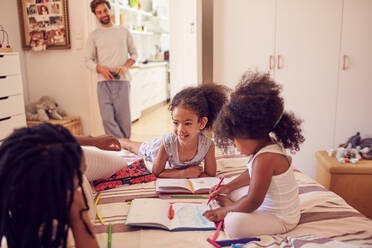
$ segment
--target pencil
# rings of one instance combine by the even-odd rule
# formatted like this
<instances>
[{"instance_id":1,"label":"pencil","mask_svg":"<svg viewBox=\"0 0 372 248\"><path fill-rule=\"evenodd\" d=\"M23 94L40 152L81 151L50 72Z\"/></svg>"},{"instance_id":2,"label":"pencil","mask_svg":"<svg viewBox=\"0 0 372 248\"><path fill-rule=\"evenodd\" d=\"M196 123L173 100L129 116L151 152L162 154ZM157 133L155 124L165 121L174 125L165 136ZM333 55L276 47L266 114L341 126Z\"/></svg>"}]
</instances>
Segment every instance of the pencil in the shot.
<instances>
[{"instance_id":1,"label":"pencil","mask_svg":"<svg viewBox=\"0 0 372 248\"><path fill-rule=\"evenodd\" d=\"M96 211L96 215L98 218L100 222L100 223L104 225L104 224L103 220L98 211Z\"/></svg>"},{"instance_id":2,"label":"pencil","mask_svg":"<svg viewBox=\"0 0 372 248\"><path fill-rule=\"evenodd\" d=\"M112 224L110 224L112 223L108 224L108 239L107 248L111 248L112 238Z\"/></svg>"},{"instance_id":3,"label":"pencil","mask_svg":"<svg viewBox=\"0 0 372 248\"><path fill-rule=\"evenodd\" d=\"M169 197L174 198L209 198L209 196L207 195L183 195L181 194L179 195L175 194L177 195L172 195Z\"/></svg>"}]
</instances>

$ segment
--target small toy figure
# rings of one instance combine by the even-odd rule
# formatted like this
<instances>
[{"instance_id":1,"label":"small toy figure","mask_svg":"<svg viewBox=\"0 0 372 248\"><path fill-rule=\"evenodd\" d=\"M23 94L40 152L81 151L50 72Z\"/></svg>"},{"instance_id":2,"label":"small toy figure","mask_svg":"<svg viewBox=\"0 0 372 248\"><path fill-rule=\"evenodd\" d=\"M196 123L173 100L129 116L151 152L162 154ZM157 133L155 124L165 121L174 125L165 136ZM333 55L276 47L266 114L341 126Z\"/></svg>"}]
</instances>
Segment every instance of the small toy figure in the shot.
<instances>
[{"instance_id":1,"label":"small toy figure","mask_svg":"<svg viewBox=\"0 0 372 248\"><path fill-rule=\"evenodd\" d=\"M372 139L366 139L361 141L360 133L358 132L357 131L356 135L350 137L344 145L337 148L336 151L336 158L338 162L343 163L350 163L354 164L358 162L362 157L369 156L372 158L372 154L369 153L372 148ZM329 149L327 154L331 157L332 156L335 150L333 149ZM371 155L366 155L366 154L370 154Z\"/></svg>"}]
</instances>

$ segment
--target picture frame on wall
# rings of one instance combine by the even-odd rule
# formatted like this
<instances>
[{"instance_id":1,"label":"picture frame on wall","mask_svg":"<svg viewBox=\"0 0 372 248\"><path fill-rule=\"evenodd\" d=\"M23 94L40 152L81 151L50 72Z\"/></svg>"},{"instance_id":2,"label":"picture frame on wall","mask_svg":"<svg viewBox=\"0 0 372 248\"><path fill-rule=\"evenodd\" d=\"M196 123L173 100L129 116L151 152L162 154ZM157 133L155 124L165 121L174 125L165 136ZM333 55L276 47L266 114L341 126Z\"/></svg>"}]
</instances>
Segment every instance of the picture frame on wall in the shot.
<instances>
[{"instance_id":1,"label":"picture frame on wall","mask_svg":"<svg viewBox=\"0 0 372 248\"><path fill-rule=\"evenodd\" d=\"M24 49L31 49L35 51L39 51L47 49L71 49L68 10L68 0L18 0L18 6L21 29L22 45Z\"/></svg>"}]
</instances>

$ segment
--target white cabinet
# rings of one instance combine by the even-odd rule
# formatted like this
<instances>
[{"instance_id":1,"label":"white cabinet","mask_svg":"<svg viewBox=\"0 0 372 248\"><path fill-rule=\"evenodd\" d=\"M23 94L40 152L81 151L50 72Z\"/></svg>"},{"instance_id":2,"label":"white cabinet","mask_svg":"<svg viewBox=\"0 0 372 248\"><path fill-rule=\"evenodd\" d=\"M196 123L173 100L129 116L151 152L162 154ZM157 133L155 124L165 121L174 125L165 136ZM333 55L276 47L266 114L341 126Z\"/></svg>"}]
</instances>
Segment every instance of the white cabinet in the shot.
<instances>
[{"instance_id":1,"label":"white cabinet","mask_svg":"<svg viewBox=\"0 0 372 248\"><path fill-rule=\"evenodd\" d=\"M370 45L372 41L371 31L372 19L369 14L372 10L372 2L368 0L311 0L236 0L233 6L230 0L217 0L214 4L214 81L223 82L234 87L245 70L249 69L270 72L275 81L283 85L283 96L286 104L285 109L291 111L304 120L303 129L306 140L301 149L294 157L294 165L307 174L314 177L316 161L314 155L316 151L333 148L359 130L364 135L371 135L372 117L369 107L369 95L372 90L371 78L372 74L372 49ZM344 55L346 69L342 69Z\"/></svg>"},{"instance_id":2,"label":"white cabinet","mask_svg":"<svg viewBox=\"0 0 372 248\"><path fill-rule=\"evenodd\" d=\"M170 78L170 93L172 97L184 88L190 86L196 86L202 82L202 1L196 0L178 0L176 1L170 1Z\"/></svg>"},{"instance_id":3,"label":"white cabinet","mask_svg":"<svg viewBox=\"0 0 372 248\"><path fill-rule=\"evenodd\" d=\"M213 48L213 78L215 82L223 82L232 87L234 87L244 72L248 69L263 71L268 71L270 66L270 57L272 66L274 66L275 44L275 30L276 22L275 18L276 8L276 0L236 0L232 1L224 0L216 0L214 3L214 21L213 25L214 29Z\"/></svg>"},{"instance_id":4,"label":"white cabinet","mask_svg":"<svg viewBox=\"0 0 372 248\"><path fill-rule=\"evenodd\" d=\"M24 106L23 91L21 74L20 67L20 63L18 53L0 53L0 141L7 137L15 128L26 126L25 110Z\"/></svg>"},{"instance_id":5,"label":"white cabinet","mask_svg":"<svg viewBox=\"0 0 372 248\"><path fill-rule=\"evenodd\" d=\"M340 32L342 13L342 0L310 0L279 0L277 5L276 52L276 68L274 74L275 81L283 85L283 95L285 103L285 110L293 111L297 116L303 120L302 129L306 140L301 146L301 150L293 156L294 165L307 174L314 177L316 161L314 153L318 150L326 150L334 147L334 131L338 73L338 62L340 38Z\"/></svg>"},{"instance_id":6,"label":"white cabinet","mask_svg":"<svg viewBox=\"0 0 372 248\"><path fill-rule=\"evenodd\" d=\"M371 104L372 82L372 14L372 1L368 0L344 0L344 6L342 32L341 47L341 52L339 58L339 62L340 76L338 88L338 94L335 130L335 142L338 144L345 142L345 138L355 134L359 130L362 138L372 138L372 117Z\"/></svg>"},{"instance_id":7,"label":"white cabinet","mask_svg":"<svg viewBox=\"0 0 372 248\"><path fill-rule=\"evenodd\" d=\"M131 115L132 121L133 121L141 117L142 111L162 102L165 102L168 98L168 67L166 63L162 63L157 65L144 65L138 68L131 69L132 80L131 83L130 101Z\"/></svg>"}]
</instances>

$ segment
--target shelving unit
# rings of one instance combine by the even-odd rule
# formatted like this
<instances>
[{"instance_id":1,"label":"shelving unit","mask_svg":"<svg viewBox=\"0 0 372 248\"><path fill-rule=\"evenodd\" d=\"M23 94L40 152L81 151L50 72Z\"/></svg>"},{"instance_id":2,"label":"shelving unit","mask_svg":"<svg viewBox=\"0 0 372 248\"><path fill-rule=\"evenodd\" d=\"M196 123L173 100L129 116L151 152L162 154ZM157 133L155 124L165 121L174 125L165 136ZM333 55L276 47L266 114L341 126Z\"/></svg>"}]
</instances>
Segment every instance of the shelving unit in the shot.
<instances>
[{"instance_id":1,"label":"shelving unit","mask_svg":"<svg viewBox=\"0 0 372 248\"><path fill-rule=\"evenodd\" d=\"M158 60L165 51L169 50L169 20L168 13L170 0L141 0L141 9L132 8L128 5L128 1L122 0L111 0L113 18L115 25L121 25L126 27L131 33L135 42L139 56L137 62L140 62L157 59Z\"/></svg>"}]
</instances>

